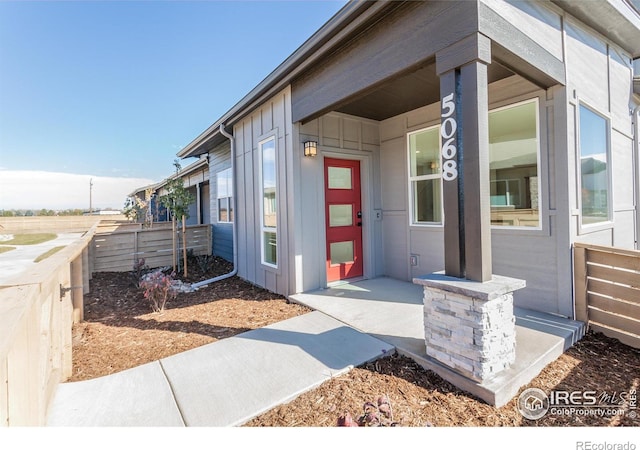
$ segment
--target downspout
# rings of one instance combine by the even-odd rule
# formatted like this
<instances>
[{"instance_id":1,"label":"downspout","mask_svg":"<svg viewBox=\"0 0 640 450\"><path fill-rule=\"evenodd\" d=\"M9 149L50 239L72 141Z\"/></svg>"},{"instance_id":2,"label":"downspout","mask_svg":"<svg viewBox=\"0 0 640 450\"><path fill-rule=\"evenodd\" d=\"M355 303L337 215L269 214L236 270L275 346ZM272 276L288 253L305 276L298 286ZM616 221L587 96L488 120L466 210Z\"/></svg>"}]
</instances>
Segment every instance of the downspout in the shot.
<instances>
[{"instance_id":1,"label":"downspout","mask_svg":"<svg viewBox=\"0 0 640 450\"><path fill-rule=\"evenodd\" d=\"M632 118L632 127L634 135L635 178L635 197L636 219L636 228L635 245L636 249L640 249L640 174L640 120L638 120L638 115L640 111L640 104L634 108Z\"/></svg>"},{"instance_id":2,"label":"downspout","mask_svg":"<svg viewBox=\"0 0 640 450\"><path fill-rule=\"evenodd\" d=\"M235 276L238 271L237 237L237 206L236 183L235 158L235 139L233 135L227 132L224 128L224 124L220 124L219 130L221 134L229 139L230 143L231 167L232 172L233 194L232 199L234 215L232 226L232 230L233 264L233 268L231 272L216 277L192 284L192 287L197 289L203 286Z\"/></svg>"}]
</instances>

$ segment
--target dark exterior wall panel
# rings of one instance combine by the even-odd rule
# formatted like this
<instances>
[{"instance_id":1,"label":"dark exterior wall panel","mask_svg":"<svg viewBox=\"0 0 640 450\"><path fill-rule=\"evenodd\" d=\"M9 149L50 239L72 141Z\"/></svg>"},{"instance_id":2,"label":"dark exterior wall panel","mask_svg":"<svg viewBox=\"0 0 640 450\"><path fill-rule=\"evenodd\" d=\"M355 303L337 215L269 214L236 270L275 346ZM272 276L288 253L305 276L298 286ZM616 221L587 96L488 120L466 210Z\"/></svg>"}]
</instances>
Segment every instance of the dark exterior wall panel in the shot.
<instances>
[{"instance_id":1,"label":"dark exterior wall panel","mask_svg":"<svg viewBox=\"0 0 640 450\"><path fill-rule=\"evenodd\" d=\"M320 64L292 83L292 108L294 121L304 121L336 108L341 104L402 73L426 63L441 49L478 30L477 2L409 2L386 16L383 22L379 22L346 44Z\"/></svg>"}]
</instances>

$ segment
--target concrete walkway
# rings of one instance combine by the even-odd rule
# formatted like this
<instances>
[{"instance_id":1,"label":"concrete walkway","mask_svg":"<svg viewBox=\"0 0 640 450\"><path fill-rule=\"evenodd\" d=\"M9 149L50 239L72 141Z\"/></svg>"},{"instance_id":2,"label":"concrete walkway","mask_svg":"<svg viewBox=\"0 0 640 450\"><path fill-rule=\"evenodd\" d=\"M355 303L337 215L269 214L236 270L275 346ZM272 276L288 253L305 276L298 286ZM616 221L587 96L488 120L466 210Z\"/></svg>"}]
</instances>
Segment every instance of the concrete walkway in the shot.
<instances>
[{"instance_id":1,"label":"concrete walkway","mask_svg":"<svg viewBox=\"0 0 640 450\"><path fill-rule=\"evenodd\" d=\"M325 381L354 367L397 350L456 385L492 404L499 406L507 402L545 367L580 338L585 327L579 322L521 309L516 310L516 361L511 368L482 383L476 383L431 360L425 351L421 286L388 278L376 278L292 296L292 300L307 305L316 311L210 344L126 371L92 380L61 384L52 403L48 419L48 426L236 426L319 385Z\"/></svg>"},{"instance_id":2,"label":"concrete walkway","mask_svg":"<svg viewBox=\"0 0 640 450\"><path fill-rule=\"evenodd\" d=\"M561 317L520 308L513 308L516 319L516 361L510 368L483 382L479 383L462 376L427 356L424 336L422 286L385 277L373 279L339 285L331 288L292 296L293 300L333 317L362 332L369 334L393 345L399 353L412 358L426 369L431 370L453 384L475 395L488 403L499 407L511 400L521 387L527 384L541 372L544 367L556 359L584 335L584 323Z\"/></svg>"},{"instance_id":3,"label":"concrete walkway","mask_svg":"<svg viewBox=\"0 0 640 450\"><path fill-rule=\"evenodd\" d=\"M354 367L393 351L393 346L360 332L320 312L313 312L248 332L112 375L86 381L60 384L49 412L47 425L52 426L236 426L319 385L325 381Z\"/></svg>"},{"instance_id":4,"label":"concrete walkway","mask_svg":"<svg viewBox=\"0 0 640 450\"><path fill-rule=\"evenodd\" d=\"M56 238L39 244L27 245L20 245L6 244L0 240L0 246L6 246L15 247L15 249L4 253L0 253L0 284L15 277L27 269L37 264L33 261L38 257L54 247L69 245L85 233L58 233Z\"/></svg>"}]
</instances>

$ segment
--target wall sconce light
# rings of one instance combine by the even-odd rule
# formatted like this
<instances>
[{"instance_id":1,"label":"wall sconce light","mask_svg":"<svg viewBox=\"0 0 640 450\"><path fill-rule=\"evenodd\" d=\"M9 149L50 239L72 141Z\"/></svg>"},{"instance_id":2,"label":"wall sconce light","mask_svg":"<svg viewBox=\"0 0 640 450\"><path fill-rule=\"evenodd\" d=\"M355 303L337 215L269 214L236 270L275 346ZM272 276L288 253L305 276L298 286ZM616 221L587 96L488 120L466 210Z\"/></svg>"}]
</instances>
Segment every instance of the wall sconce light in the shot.
<instances>
[{"instance_id":1,"label":"wall sconce light","mask_svg":"<svg viewBox=\"0 0 640 450\"><path fill-rule=\"evenodd\" d=\"M317 155L317 142L315 141L305 141L304 144L304 156L307 157L313 157Z\"/></svg>"}]
</instances>

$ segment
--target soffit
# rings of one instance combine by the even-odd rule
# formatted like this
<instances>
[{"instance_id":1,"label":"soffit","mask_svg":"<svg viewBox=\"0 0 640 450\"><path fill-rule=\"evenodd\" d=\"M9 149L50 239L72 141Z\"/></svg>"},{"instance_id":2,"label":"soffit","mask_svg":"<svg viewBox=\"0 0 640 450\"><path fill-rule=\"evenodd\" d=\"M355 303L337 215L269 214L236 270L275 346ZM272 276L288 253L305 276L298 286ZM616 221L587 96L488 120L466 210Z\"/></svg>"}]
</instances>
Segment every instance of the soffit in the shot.
<instances>
[{"instance_id":1,"label":"soffit","mask_svg":"<svg viewBox=\"0 0 640 450\"><path fill-rule=\"evenodd\" d=\"M391 81L387 82L358 98L336 109L336 111L343 113L380 121L439 101L440 97L440 78L436 75L435 60L423 67L409 73L401 75ZM488 65L488 82L491 83L513 75L511 71L496 63Z\"/></svg>"}]
</instances>

